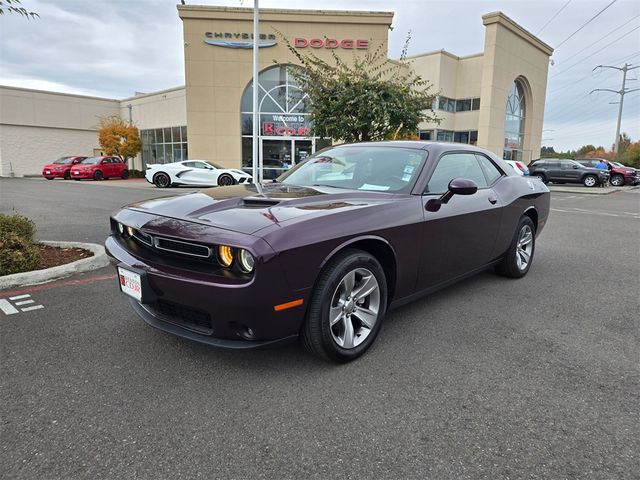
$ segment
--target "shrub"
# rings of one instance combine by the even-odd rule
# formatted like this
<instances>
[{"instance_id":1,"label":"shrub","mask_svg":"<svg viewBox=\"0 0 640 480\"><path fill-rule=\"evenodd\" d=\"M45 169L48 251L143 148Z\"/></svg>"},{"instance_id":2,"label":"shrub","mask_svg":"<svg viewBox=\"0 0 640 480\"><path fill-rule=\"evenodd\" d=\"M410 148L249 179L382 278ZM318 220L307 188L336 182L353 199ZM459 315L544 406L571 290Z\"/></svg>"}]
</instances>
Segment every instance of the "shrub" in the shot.
<instances>
[{"instance_id":1,"label":"shrub","mask_svg":"<svg viewBox=\"0 0 640 480\"><path fill-rule=\"evenodd\" d=\"M144 178L145 176L145 171L138 170L134 169L129 169L129 174L131 178Z\"/></svg>"},{"instance_id":2,"label":"shrub","mask_svg":"<svg viewBox=\"0 0 640 480\"><path fill-rule=\"evenodd\" d=\"M34 242L35 224L29 219L18 214L10 215L0 214L0 276L37 269L40 263L40 251L38 247Z\"/></svg>"}]
</instances>

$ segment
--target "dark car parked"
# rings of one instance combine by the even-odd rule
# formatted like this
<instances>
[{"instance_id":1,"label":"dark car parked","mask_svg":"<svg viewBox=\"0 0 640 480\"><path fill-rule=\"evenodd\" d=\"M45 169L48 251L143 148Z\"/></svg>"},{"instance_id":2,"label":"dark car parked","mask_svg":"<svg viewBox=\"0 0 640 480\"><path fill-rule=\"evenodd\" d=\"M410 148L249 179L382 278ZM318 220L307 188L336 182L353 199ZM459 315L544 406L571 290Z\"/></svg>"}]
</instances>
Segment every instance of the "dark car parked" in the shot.
<instances>
[{"instance_id":1,"label":"dark car parked","mask_svg":"<svg viewBox=\"0 0 640 480\"><path fill-rule=\"evenodd\" d=\"M309 351L329 360L346 361L359 357L374 342L386 311L493 266L503 276L518 278L525 276L532 265L536 239L548 220L550 192L542 183L516 174L510 166L490 152L468 145L422 142L383 142L337 146L316 153L271 183L223 187L133 204L114 214L105 248L117 267L120 290L129 296L132 307L149 325L182 337L220 347L242 349L262 347L300 338Z\"/></svg>"},{"instance_id":2,"label":"dark car parked","mask_svg":"<svg viewBox=\"0 0 640 480\"><path fill-rule=\"evenodd\" d=\"M640 176L637 170L633 168L625 166L617 162L608 162L611 167L609 171L610 176L609 181L611 185L615 186L632 185L636 185L640 183ZM602 160L599 158L577 158L574 160L584 166L594 168Z\"/></svg>"},{"instance_id":3,"label":"dark car parked","mask_svg":"<svg viewBox=\"0 0 640 480\"><path fill-rule=\"evenodd\" d=\"M548 158L532 162L529 166L530 175L537 177L545 183L551 182L558 183L581 183L588 187L593 187L606 184L609 178L609 174L607 170L586 167L575 161L568 159Z\"/></svg>"}]
</instances>

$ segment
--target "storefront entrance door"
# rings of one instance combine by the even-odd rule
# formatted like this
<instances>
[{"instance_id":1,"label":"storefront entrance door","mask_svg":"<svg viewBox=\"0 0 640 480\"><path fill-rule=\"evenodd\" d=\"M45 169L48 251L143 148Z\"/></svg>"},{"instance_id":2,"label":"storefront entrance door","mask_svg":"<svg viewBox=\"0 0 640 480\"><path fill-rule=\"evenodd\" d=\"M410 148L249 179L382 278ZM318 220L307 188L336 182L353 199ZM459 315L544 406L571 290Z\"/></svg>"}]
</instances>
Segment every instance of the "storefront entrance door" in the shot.
<instances>
[{"instance_id":1,"label":"storefront entrance door","mask_svg":"<svg viewBox=\"0 0 640 480\"><path fill-rule=\"evenodd\" d=\"M285 171L306 158L314 152L314 140L291 138L283 138L261 137L260 145L264 171L263 178L267 180L276 178Z\"/></svg>"}]
</instances>

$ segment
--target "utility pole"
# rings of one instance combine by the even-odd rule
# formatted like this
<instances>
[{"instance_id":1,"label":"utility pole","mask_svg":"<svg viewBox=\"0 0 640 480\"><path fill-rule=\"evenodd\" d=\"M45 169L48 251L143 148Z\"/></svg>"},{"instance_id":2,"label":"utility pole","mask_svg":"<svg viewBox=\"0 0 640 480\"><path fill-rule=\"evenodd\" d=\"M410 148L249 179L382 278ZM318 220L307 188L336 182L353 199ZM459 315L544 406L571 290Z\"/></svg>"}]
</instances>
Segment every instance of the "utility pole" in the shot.
<instances>
[{"instance_id":1,"label":"utility pole","mask_svg":"<svg viewBox=\"0 0 640 480\"><path fill-rule=\"evenodd\" d=\"M624 95L635 91L640 90L640 88L630 90L626 89L626 84L627 72L640 67L640 66L631 67L631 64L625 63L624 67L620 67L603 65L596 66L592 71L594 71L599 68L609 68L619 70L623 72L623 77L621 89L617 91L610 89L595 89L590 92L590 94L597 91L609 91L620 95L619 109L617 121L617 125L614 146L614 153L618 154L620 134Z\"/></svg>"}]
</instances>

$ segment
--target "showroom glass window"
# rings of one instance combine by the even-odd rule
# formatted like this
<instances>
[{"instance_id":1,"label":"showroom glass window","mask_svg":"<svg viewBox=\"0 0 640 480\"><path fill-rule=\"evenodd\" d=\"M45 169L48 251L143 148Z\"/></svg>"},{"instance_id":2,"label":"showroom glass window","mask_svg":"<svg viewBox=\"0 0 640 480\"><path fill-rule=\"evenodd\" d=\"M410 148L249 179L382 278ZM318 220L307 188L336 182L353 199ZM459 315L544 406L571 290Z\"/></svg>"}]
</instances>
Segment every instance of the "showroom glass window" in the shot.
<instances>
[{"instance_id":1,"label":"showroom glass window","mask_svg":"<svg viewBox=\"0 0 640 480\"><path fill-rule=\"evenodd\" d=\"M187 144L187 131L186 126L177 126L162 128L141 130L140 134L143 145L142 152L142 157L143 169L145 169L147 164L166 163L181 161L188 159Z\"/></svg>"},{"instance_id":2,"label":"showroom glass window","mask_svg":"<svg viewBox=\"0 0 640 480\"><path fill-rule=\"evenodd\" d=\"M268 68L259 73L259 96L258 100L260 125L259 130L259 150L263 158L264 178L269 179L277 177L286 170L315 152L331 144L330 140L311 135L310 98L300 87L293 73L296 66L284 64ZM252 131L253 127L252 106L252 80L246 87L241 100L242 168L249 172L252 165Z\"/></svg>"},{"instance_id":3,"label":"showroom glass window","mask_svg":"<svg viewBox=\"0 0 640 480\"><path fill-rule=\"evenodd\" d=\"M507 99L505 121L504 148L504 158L510 160L523 160L524 132L526 109L526 105L524 91L522 84L517 79L513 84Z\"/></svg>"}]
</instances>

